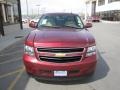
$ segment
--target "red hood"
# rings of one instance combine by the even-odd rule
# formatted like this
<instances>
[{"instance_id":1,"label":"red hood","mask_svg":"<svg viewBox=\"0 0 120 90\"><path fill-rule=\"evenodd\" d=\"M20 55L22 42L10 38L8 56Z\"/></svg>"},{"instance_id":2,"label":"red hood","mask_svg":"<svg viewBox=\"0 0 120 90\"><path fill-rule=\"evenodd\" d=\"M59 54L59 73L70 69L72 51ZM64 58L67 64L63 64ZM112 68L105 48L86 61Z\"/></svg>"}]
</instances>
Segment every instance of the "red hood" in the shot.
<instances>
[{"instance_id":1,"label":"red hood","mask_svg":"<svg viewBox=\"0 0 120 90\"><path fill-rule=\"evenodd\" d=\"M69 29L65 29L59 28L61 29L56 29L50 28L52 29L45 29L32 31L37 34L35 35L34 40L34 46L37 47L86 47L90 45L91 44L95 44L95 42L93 36L86 30L81 30Z\"/></svg>"}]
</instances>

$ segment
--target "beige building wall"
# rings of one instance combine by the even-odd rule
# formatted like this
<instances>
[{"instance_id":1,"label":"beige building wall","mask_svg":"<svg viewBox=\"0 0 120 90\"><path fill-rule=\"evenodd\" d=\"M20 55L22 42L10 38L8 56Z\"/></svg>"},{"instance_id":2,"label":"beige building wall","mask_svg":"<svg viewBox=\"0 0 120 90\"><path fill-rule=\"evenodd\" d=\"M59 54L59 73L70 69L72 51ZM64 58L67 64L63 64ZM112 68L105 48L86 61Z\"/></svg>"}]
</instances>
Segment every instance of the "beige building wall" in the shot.
<instances>
[{"instance_id":1,"label":"beige building wall","mask_svg":"<svg viewBox=\"0 0 120 90\"><path fill-rule=\"evenodd\" d=\"M86 8L85 15L85 19L90 16L92 16L92 2L96 1L98 0L85 0ZM97 6L97 1L96 4Z\"/></svg>"},{"instance_id":2,"label":"beige building wall","mask_svg":"<svg viewBox=\"0 0 120 90\"><path fill-rule=\"evenodd\" d=\"M0 8L2 8L3 19L4 23L15 23L15 18L16 20L15 16L15 13L19 11L15 11L16 9L14 11L14 5L16 4L17 6L17 0L0 0L0 3L1 7Z\"/></svg>"}]
</instances>

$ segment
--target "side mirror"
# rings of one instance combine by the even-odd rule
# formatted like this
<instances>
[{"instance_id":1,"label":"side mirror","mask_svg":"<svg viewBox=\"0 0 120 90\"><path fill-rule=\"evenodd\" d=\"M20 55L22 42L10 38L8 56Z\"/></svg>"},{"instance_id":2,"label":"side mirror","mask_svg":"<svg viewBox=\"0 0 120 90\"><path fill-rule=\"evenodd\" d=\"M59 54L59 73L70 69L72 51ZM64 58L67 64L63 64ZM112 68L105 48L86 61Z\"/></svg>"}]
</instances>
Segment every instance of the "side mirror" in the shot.
<instances>
[{"instance_id":1,"label":"side mirror","mask_svg":"<svg viewBox=\"0 0 120 90\"><path fill-rule=\"evenodd\" d=\"M29 27L34 28L36 28L36 25L37 23L33 21L32 20L29 24Z\"/></svg>"},{"instance_id":2,"label":"side mirror","mask_svg":"<svg viewBox=\"0 0 120 90\"><path fill-rule=\"evenodd\" d=\"M91 28L92 27L92 23L86 23L85 26L85 28Z\"/></svg>"}]
</instances>

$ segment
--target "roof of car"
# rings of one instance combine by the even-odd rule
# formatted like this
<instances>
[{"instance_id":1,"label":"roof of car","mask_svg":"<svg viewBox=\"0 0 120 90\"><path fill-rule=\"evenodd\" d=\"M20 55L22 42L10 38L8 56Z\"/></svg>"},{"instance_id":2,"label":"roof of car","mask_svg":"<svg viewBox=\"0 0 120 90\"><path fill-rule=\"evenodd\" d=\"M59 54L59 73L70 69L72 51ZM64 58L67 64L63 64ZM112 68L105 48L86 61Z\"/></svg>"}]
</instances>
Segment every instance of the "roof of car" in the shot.
<instances>
[{"instance_id":1,"label":"roof of car","mask_svg":"<svg viewBox=\"0 0 120 90\"><path fill-rule=\"evenodd\" d=\"M42 15L76 15L78 14L70 13L46 13L44 14Z\"/></svg>"}]
</instances>

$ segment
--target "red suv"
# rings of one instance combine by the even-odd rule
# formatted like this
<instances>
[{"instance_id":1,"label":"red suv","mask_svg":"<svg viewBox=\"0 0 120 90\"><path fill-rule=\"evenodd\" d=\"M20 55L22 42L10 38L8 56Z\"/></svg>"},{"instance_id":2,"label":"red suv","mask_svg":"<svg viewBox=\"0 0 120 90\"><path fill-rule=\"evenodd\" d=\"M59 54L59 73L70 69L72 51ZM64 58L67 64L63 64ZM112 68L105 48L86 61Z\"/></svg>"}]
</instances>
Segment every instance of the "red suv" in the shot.
<instances>
[{"instance_id":1,"label":"red suv","mask_svg":"<svg viewBox=\"0 0 120 90\"><path fill-rule=\"evenodd\" d=\"M24 48L24 52L23 59L27 73L38 78L50 79L53 78L66 78L79 77L87 75L92 73L95 71L96 63L96 47L95 40L94 38L86 28L90 27L90 25L84 25L81 19L77 14L65 13L49 13L42 15L42 16L37 24L36 29L36 30L31 31L31 32L26 38Z\"/></svg>"},{"instance_id":2,"label":"red suv","mask_svg":"<svg viewBox=\"0 0 120 90\"><path fill-rule=\"evenodd\" d=\"M100 22L100 17L96 15L93 15L92 17L92 21L95 22Z\"/></svg>"}]
</instances>

